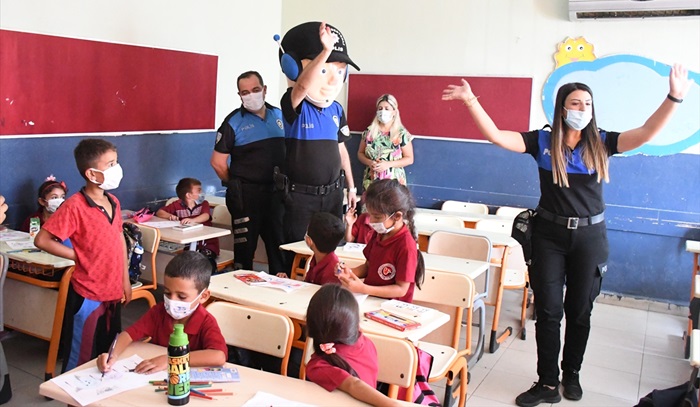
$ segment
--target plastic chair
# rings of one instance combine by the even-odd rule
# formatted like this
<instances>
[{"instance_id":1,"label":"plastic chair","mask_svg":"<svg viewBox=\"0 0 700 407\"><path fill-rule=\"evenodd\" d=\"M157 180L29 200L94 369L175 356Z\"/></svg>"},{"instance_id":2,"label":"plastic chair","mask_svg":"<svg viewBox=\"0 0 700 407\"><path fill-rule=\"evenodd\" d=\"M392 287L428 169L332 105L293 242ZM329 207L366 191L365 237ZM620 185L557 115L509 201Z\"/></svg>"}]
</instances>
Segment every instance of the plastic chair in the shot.
<instances>
[{"instance_id":1,"label":"plastic chair","mask_svg":"<svg viewBox=\"0 0 700 407\"><path fill-rule=\"evenodd\" d=\"M453 323L451 329L451 345L443 345L422 340L415 345L432 355L434 359L428 382L434 382L446 378L444 405L451 405L452 398L459 398L458 407L464 407L466 402L467 387L469 379L467 356L472 354L472 316L474 309L474 302L477 297L474 281L465 275L459 273L441 272L426 270L425 281L421 289L414 292L414 302L435 307L436 305L449 306L454 314ZM466 319L466 339L464 347L460 348L461 322L464 315ZM459 378L459 387L453 392L457 378ZM483 339L480 339L481 347L479 351L483 351ZM483 338L483 320L480 332Z\"/></svg>"},{"instance_id":2,"label":"plastic chair","mask_svg":"<svg viewBox=\"0 0 700 407\"><path fill-rule=\"evenodd\" d=\"M520 213L526 210L526 208L512 207L506 206L502 206L497 209L495 214L498 216L502 216L507 217L514 218Z\"/></svg>"},{"instance_id":3,"label":"plastic chair","mask_svg":"<svg viewBox=\"0 0 700 407\"><path fill-rule=\"evenodd\" d=\"M414 215L414 223L429 226L441 226L448 227L463 228L464 224L462 220L456 216L437 214L431 214L419 212Z\"/></svg>"},{"instance_id":4,"label":"plastic chair","mask_svg":"<svg viewBox=\"0 0 700 407\"><path fill-rule=\"evenodd\" d=\"M441 205L441 210L446 211L462 213L483 214L488 214L489 212L488 206L484 204L458 201L451 200L447 200Z\"/></svg>"},{"instance_id":5,"label":"plastic chair","mask_svg":"<svg viewBox=\"0 0 700 407\"><path fill-rule=\"evenodd\" d=\"M170 205L172 203L178 200L180 198L176 197L172 197L170 198L166 201L164 206Z\"/></svg>"},{"instance_id":6,"label":"plastic chair","mask_svg":"<svg viewBox=\"0 0 700 407\"><path fill-rule=\"evenodd\" d=\"M378 364L378 371L377 380L389 384L389 390L387 396L393 399L397 399L399 387L407 388L405 401L412 402L418 361L417 351L412 343L405 339L375 334L362 333L373 342L377 350ZM300 379L306 380L306 366L314 352L312 338L307 338L304 354L302 358L303 363L300 369Z\"/></svg>"},{"instance_id":7,"label":"plastic chair","mask_svg":"<svg viewBox=\"0 0 700 407\"><path fill-rule=\"evenodd\" d=\"M526 329L525 325L527 308L530 303L528 269L523 254L522 247L518 246L511 249L506 267L506 270L502 270L499 282L503 290L511 290L522 289L523 293L521 311L520 339L526 340ZM512 228L512 221L507 221L488 219L484 219L476 223L476 230L490 231L510 235ZM497 300L492 328L494 332L497 331L500 311L502 305L498 296ZM508 250L508 248L498 248L493 254L494 261L492 267L500 267L500 260L495 260L502 258L503 250Z\"/></svg>"},{"instance_id":8,"label":"plastic chair","mask_svg":"<svg viewBox=\"0 0 700 407\"><path fill-rule=\"evenodd\" d=\"M280 375L286 376L288 363L293 339L294 327L290 317L245 306L222 301L216 301L207 306L207 310L216 318L226 343L230 345L270 355L281 359Z\"/></svg>"},{"instance_id":9,"label":"plastic chair","mask_svg":"<svg viewBox=\"0 0 700 407\"><path fill-rule=\"evenodd\" d=\"M143 284L132 289L132 300L140 298L146 299L150 307L154 306L156 302L155 298L149 290L156 290L158 286L157 281L157 274L156 257L161 239L159 229L140 224L138 225L142 235L142 245L145 253L150 253L150 262L149 266L151 271L151 282L147 284Z\"/></svg>"}]
</instances>

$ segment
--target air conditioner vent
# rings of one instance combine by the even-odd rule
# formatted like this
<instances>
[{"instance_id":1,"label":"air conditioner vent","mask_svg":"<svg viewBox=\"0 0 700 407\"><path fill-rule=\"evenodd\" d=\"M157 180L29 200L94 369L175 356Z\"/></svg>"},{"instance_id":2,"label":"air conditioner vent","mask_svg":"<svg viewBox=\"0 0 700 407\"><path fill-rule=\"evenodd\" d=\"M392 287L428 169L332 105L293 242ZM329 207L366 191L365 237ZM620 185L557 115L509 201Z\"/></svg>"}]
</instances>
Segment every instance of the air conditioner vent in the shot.
<instances>
[{"instance_id":1,"label":"air conditioner vent","mask_svg":"<svg viewBox=\"0 0 700 407\"><path fill-rule=\"evenodd\" d=\"M572 21L580 20L603 19L657 18L696 18L700 17L700 0L579 0L569 0L569 14Z\"/></svg>"},{"instance_id":2,"label":"air conditioner vent","mask_svg":"<svg viewBox=\"0 0 700 407\"><path fill-rule=\"evenodd\" d=\"M690 9L686 10L664 10L624 11L591 12L576 12L576 19L613 19L636 18L672 17L687 17L700 16L700 10L696 9Z\"/></svg>"}]
</instances>

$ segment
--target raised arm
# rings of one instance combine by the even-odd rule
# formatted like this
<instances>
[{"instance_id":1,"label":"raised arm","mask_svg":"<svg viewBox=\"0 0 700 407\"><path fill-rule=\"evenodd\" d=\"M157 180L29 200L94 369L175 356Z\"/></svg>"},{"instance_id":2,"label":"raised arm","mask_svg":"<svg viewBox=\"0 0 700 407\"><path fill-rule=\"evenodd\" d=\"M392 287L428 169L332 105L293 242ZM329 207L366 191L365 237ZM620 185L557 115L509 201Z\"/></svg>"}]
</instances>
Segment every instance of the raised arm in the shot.
<instances>
[{"instance_id":1,"label":"raised arm","mask_svg":"<svg viewBox=\"0 0 700 407\"><path fill-rule=\"evenodd\" d=\"M691 82L688 78L688 73L686 68L676 63L671 69L669 76L669 91L668 95L657 109L646 121L642 126L634 129L622 132L618 139L618 151L623 152L632 150L641 146L648 142L655 137L668 122L684 97L690 88Z\"/></svg>"},{"instance_id":2,"label":"raised arm","mask_svg":"<svg viewBox=\"0 0 700 407\"><path fill-rule=\"evenodd\" d=\"M481 134L489 141L503 148L520 153L525 152L525 145L520 133L514 131L500 130L493 121L480 104L477 96L475 96L469 84L466 80L462 79L462 85L449 85L447 89L443 90L442 101L458 100L463 102L467 107Z\"/></svg>"},{"instance_id":3,"label":"raised arm","mask_svg":"<svg viewBox=\"0 0 700 407\"><path fill-rule=\"evenodd\" d=\"M318 88L318 82L322 80L322 76L318 73L320 66L326 62L332 51L336 40L330 29L324 22L320 24L319 34L323 49L315 58L304 67L292 89L291 96L291 103L293 110L299 106L310 90Z\"/></svg>"}]
</instances>

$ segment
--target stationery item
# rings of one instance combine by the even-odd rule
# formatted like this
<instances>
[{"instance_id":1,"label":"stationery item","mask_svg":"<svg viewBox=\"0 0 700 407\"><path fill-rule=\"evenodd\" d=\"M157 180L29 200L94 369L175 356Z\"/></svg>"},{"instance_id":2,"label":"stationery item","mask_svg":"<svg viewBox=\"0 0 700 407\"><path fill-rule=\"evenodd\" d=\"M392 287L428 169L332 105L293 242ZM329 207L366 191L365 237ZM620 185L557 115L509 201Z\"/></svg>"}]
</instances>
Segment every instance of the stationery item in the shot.
<instances>
[{"instance_id":1,"label":"stationery item","mask_svg":"<svg viewBox=\"0 0 700 407\"><path fill-rule=\"evenodd\" d=\"M398 315L395 315L383 310L377 310L375 311L369 311L364 314L367 318L383 324L395 329L402 331L414 329L419 327L422 325L419 322L402 317Z\"/></svg>"},{"instance_id":2,"label":"stationery item","mask_svg":"<svg viewBox=\"0 0 700 407\"><path fill-rule=\"evenodd\" d=\"M168 404L180 406L188 403L190 396L189 344L188 337L184 332L184 324L174 324L174 329L169 339L169 343L167 351L168 357Z\"/></svg>"},{"instance_id":3,"label":"stationery item","mask_svg":"<svg viewBox=\"0 0 700 407\"><path fill-rule=\"evenodd\" d=\"M190 378L192 382L199 381L208 381L213 383L230 382L239 382L240 378L238 370L235 368L211 367L203 367L199 368L191 368L190 373Z\"/></svg>"},{"instance_id":4,"label":"stationery item","mask_svg":"<svg viewBox=\"0 0 700 407\"><path fill-rule=\"evenodd\" d=\"M258 276L257 273L244 273L240 274L236 274L235 277L236 278L245 283L249 285L263 285L267 284L267 280L264 279Z\"/></svg>"},{"instance_id":5,"label":"stationery item","mask_svg":"<svg viewBox=\"0 0 700 407\"><path fill-rule=\"evenodd\" d=\"M37 249L33 242L33 240L15 240L13 241L7 241L6 243L9 248L13 250L34 249L39 251L41 250Z\"/></svg>"},{"instance_id":6,"label":"stationery item","mask_svg":"<svg viewBox=\"0 0 700 407\"><path fill-rule=\"evenodd\" d=\"M189 224L184 224L178 225L173 227L173 231L174 230L182 232L187 232L203 228L203 224L197 223L191 223Z\"/></svg>"},{"instance_id":7,"label":"stationery item","mask_svg":"<svg viewBox=\"0 0 700 407\"><path fill-rule=\"evenodd\" d=\"M393 314L401 316L409 319L420 320L435 314L435 310L415 304L392 299L382 302L381 309Z\"/></svg>"},{"instance_id":8,"label":"stationery item","mask_svg":"<svg viewBox=\"0 0 700 407\"><path fill-rule=\"evenodd\" d=\"M21 239L25 239L25 241L29 238L29 234L25 232L17 231L9 229L2 230L0 227L0 241L11 241Z\"/></svg>"},{"instance_id":9,"label":"stationery item","mask_svg":"<svg viewBox=\"0 0 700 407\"><path fill-rule=\"evenodd\" d=\"M119 335L117 334L113 340L110 346L107 358L107 362L108 364L113 355L114 350L116 346L117 340ZM102 372L101 380L104 380L105 372Z\"/></svg>"},{"instance_id":10,"label":"stationery item","mask_svg":"<svg viewBox=\"0 0 700 407\"><path fill-rule=\"evenodd\" d=\"M148 221L146 222L141 222L140 224L152 227L161 229L164 228L170 228L181 225L179 221Z\"/></svg>"},{"instance_id":11,"label":"stationery item","mask_svg":"<svg viewBox=\"0 0 700 407\"><path fill-rule=\"evenodd\" d=\"M303 282L294 280L287 278L282 278L268 274L265 272L261 271L256 273L253 272L233 274L237 279L239 275L245 276L243 281L247 284L261 287L274 288L282 290L286 292L290 292L310 284ZM264 283L257 281L253 284L249 283L245 280L251 280L245 275L250 275L255 276L264 281Z\"/></svg>"},{"instance_id":12,"label":"stationery item","mask_svg":"<svg viewBox=\"0 0 700 407\"><path fill-rule=\"evenodd\" d=\"M366 246L366 244L357 243L351 242L347 242L344 247L343 245L343 250L347 252L362 252Z\"/></svg>"},{"instance_id":13,"label":"stationery item","mask_svg":"<svg viewBox=\"0 0 700 407\"><path fill-rule=\"evenodd\" d=\"M12 250L7 252L8 254L15 253L38 253L42 251L39 249L19 249L17 250Z\"/></svg>"}]
</instances>

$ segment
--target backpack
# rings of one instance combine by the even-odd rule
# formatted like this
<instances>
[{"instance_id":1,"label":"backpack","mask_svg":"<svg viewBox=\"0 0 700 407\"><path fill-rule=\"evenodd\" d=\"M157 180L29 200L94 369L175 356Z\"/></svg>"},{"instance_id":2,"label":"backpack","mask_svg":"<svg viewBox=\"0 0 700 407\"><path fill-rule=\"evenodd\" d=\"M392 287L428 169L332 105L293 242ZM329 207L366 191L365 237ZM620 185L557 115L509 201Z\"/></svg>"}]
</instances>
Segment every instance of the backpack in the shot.
<instances>
[{"instance_id":1,"label":"backpack","mask_svg":"<svg viewBox=\"0 0 700 407\"><path fill-rule=\"evenodd\" d=\"M416 378L413 395L415 404L427 405L430 406L437 407L441 406L438 398L428 383L427 379L430 375L434 358L431 354L417 347L416 349L418 356L418 366L416 374ZM399 388L398 397L399 400L405 400L406 389L402 388Z\"/></svg>"},{"instance_id":2,"label":"backpack","mask_svg":"<svg viewBox=\"0 0 700 407\"><path fill-rule=\"evenodd\" d=\"M639 400L639 403L634 407L694 407L698 405L697 396L697 388L695 388L694 383L686 382L686 383L666 389L660 390L654 390Z\"/></svg>"},{"instance_id":3,"label":"backpack","mask_svg":"<svg viewBox=\"0 0 700 407\"><path fill-rule=\"evenodd\" d=\"M127 260L129 264L129 277L132 284L138 282L141 275L142 269L141 260L143 252L142 239L142 235L139 227L133 223L129 222L123 222L123 234L126 242Z\"/></svg>"}]
</instances>

